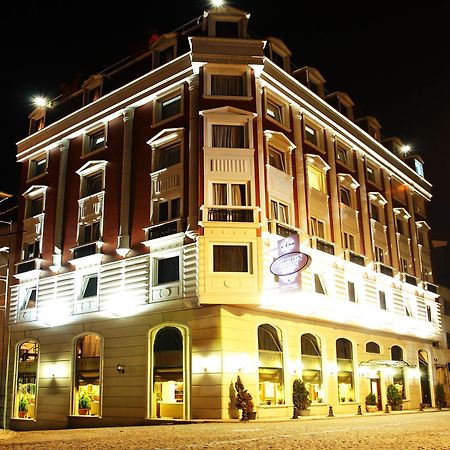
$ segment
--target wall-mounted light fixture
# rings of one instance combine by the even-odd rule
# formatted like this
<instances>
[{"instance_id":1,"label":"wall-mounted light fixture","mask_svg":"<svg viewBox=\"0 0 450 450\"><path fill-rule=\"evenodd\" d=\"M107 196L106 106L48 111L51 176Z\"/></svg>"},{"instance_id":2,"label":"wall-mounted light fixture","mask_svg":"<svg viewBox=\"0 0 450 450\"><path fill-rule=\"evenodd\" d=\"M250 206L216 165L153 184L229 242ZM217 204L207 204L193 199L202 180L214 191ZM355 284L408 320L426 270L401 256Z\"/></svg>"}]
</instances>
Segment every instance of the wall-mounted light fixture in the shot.
<instances>
[{"instance_id":1,"label":"wall-mounted light fixture","mask_svg":"<svg viewBox=\"0 0 450 450\"><path fill-rule=\"evenodd\" d=\"M116 366L116 369L118 372L123 374L125 371L124 366L122 364L118 363Z\"/></svg>"}]
</instances>

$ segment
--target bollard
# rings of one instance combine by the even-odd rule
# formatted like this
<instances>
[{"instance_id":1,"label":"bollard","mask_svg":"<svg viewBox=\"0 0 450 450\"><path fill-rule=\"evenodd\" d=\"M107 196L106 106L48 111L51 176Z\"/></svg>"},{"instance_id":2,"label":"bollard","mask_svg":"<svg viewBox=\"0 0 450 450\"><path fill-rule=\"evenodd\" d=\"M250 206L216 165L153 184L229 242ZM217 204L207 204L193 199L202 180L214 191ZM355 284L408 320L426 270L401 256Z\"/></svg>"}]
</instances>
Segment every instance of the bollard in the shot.
<instances>
[{"instance_id":1,"label":"bollard","mask_svg":"<svg viewBox=\"0 0 450 450\"><path fill-rule=\"evenodd\" d=\"M358 415L363 415L362 413L361 406L362 405L358 405L357 414Z\"/></svg>"},{"instance_id":2,"label":"bollard","mask_svg":"<svg viewBox=\"0 0 450 450\"><path fill-rule=\"evenodd\" d=\"M386 403L385 412L386 413L390 413L388 403Z\"/></svg>"},{"instance_id":3,"label":"bollard","mask_svg":"<svg viewBox=\"0 0 450 450\"><path fill-rule=\"evenodd\" d=\"M329 417L334 417L333 411L333 407L331 406L329 406L328 418Z\"/></svg>"}]
</instances>

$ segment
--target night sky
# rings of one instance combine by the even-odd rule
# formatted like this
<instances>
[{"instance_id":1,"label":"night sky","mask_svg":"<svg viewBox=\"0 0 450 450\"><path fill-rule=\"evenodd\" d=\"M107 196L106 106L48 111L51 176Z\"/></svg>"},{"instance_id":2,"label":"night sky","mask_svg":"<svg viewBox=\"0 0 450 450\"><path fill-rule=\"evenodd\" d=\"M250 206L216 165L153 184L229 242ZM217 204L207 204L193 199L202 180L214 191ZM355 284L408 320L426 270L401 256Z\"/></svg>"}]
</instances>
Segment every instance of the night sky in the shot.
<instances>
[{"instance_id":1,"label":"night sky","mask_svg":"<svg viewBox=\"0 0 450 450\"><path fill-rule=\"evenodd\" d=\"M398 136L416 150L425 161L425 176L434 186L430 221L434 231L450 231L449 196L447 182L450 175L450 93L450 6L442 4L438 6L414 7L411 2L366 3L358 9L339 1L330 7L318 2L266 1L231 1L227 3L251 13L250 30L262 37L272 35L283 39L292 52L296 67L315 66L327 80L326 88L329 93L338 90L347 92L356 104L355 117L373 114L381 123L383 137ZM83 80L122 59L155 31L161 34L172 30L198 16L209 7L209 1L147 2L143 8L141 2L122 2L115 9L111 3L75 2L54 9L44 2L21 3L3 10L0 17L0 36L2 40L3 93L8 98L2 114L1 150L3 155L1 167L0 189L17 194L19 190L15 164L16 142L26 136L28 127L28 114L33 110L29 99L38 94L56 98L62 83L72 80L78 75ZM292 4L299 5L300 13L292 11Z\"/></svg>"}]
</instances>

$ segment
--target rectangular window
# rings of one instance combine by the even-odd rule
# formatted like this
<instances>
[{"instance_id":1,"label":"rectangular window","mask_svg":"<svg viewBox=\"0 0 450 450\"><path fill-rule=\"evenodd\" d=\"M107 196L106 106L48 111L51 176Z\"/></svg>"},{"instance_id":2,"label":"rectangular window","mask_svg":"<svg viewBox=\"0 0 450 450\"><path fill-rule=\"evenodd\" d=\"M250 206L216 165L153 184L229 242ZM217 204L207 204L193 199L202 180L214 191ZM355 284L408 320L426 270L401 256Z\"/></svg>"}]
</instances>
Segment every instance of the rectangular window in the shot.
<instances>
[{"instance_id":1,"label":"rectangular window","mask_svg":"<svg viewBox=\"0 0 450 450\"><path fill-rule=\"evenodd\" d=\"M286 157L285 153L278 150L274 148L269 146L269 165L276 168L281 171L286 172L287 172L286 167Z\"/></svg>"},{"instance_id":2,"label":"rectangular window","mask_svg":"<svg viewBox=\"0 0 450 450\"><path fill-rule=\"evenodd\" d=\"M101 148L105 148L106 144L105 130L103 129L88 135L88 152L92 152Z\"/></svg>"},{"instance_id":3,"label":"rectangular window","mask_svg":"<svg viewBox=\"0 0 450 450\"><path fill-rule=\"evenodd\" d=\"M30 179L46 173L47 167L47 160L46 156L42 156L39 158L37 158L29 161L29 171L28 178Z\"/></svg>"},{"instance_id":4,"label":"rectangular window","mask_svg":"<svg viewBox=\"0 0 450 450\"><path fill-rule=\"evenodd\" d=\"M408 272L408 261L404 258L400 258L400 268L401 272Z\"/></svg>"},{"instance_id":5,"label":"rectangular window","mask_svg":"<svg viewBox=\"0 0 450 450\"><path fill-rule=\"evenodd\" d=\"M384 291L379 291L379 300L380 308L383 310L387 310L386 297L386 295Z\"/></svg>"},{"instance_id":6,"label":"rectangular window","mask_svg":"<svg viewBox=\"0 0 450 450\"><path fill-rule=\"evenodd\" d=\"M93 174L82 178L83 183L82 196L85 197L101 192L103 189L103 172L97 172Z\"/></svg>"},{"instance_id":7,"label":"rectangular window","mask_svg":"<svg viewBox=\"0 0 450 450\"><path fill-rule=\"evenodd\" d=\"M176 115L181 112L181 93L172 97L159 101L159 109L160 107L159 116L159 120L164 120Z\"/></svg>"},{"instance_id":8,"label":"rectangular window","mask_svg":"<svg viewBox=\"0 0 450 450\"><path fill-rule=\"evenodd\" d=\"M424 177L423 165L419 160L415 159L414 161L414 165L415 169L416 172L419 176Z\"/></svg>"},{"instance_id":9,"label":"rectangular window","mask_svg":"<svg viewBox=\"0 0 450 450\"><path fill-rule=\"evenodd\" d=\"M321 192L326 193L325 174L319 169L311 165L307 165L308 184L309 186Z\"/></svg>"},{"instance_id":10,"label":"rectangular window","mask_svg":"<svg viewBox=\"0 0 450 450\"><path fill-rule=\"evenodd\" d=\"M172 282L179 281L180 276L179 275L179 256L176 256L157 260L157 284L159 285Z\"/></svg>"},{"instance_id":11,"label":"rectangular window","mask_svg":"<svg viewBox=\"0 0 450 450\"><path fill-rule=\"evenodd\" d=\"M336 150L336 155L338 162L339 162L347 166L349 166L349 162L348 151L347 149L343 147L338 144Z\"/></svg>"},{"instance_id":12,"label":"rectangular window","mask_svg":"<svg viewBox=\"0 0 450 450\"><path fill-rule=\"evenodd\" d=\"M430 306L428 305L426 305L427 320L430 322L434 321L432 319L432 310Z\"/></svg>"},{"instance_id":13,"label":"rectangular window","mask_svg":"<svg viewBox=\"0 0 450 450\"><path fill-rule=\"evenodd\" d=\"M157 149L157 155L156 170L161 170L180 163L181 149L181 143L179 142L174 144L173 144L166 147L162 147Z\"/></svg>"},{"instance_id":14,"label":"rectangular window","mask_svg":"<svg viewBox=\"0 0 450 450\"><path fill-rule=\"evenodd\" d=\"M243 245L213 245L213 272L249 272L248 251L248 247Z\"/></svg>"},{"instance_id":15,"label":"rectangular window","mask_svg":"<svg viewBox=\"0 0 450 450\"><path fill-rule=\"evenodd\" d=\"M375 246L375 261L382 263L384 263L384 252L382 248Z\"/></svg>"},{"instance_id":16,"label":"rectangular window","mask_svg":"<svg viewBox=\"0 0 450 450\"><path fill-rule=\"evenodd\" d=\"M37 289L38 288L34 287L33 288L29 288L26 290L24 300L20 308L21 310L34 308L36 307L37 293Z\"/></svg>"},{"instance_id":17,"label":"rectangular window","mask_svg":"<svg viewBox=\"0 0 450 450\"><path fill-rule=\"evenodd\" d=\"M82 225L80 228L80 240L79 244L81 245L89 243L96 242L100 240L100 222L98 221L91 224L86 225Z\"/></svg>"},{"instance_id":18,"label":"rectangular window","mask_svg":"<svg viewBox=\"0 0 450 450\"><path fill-rule=\"evenodd\" d=\"M411 306L408 300L405 299L404 301L405 311L406 316L411 317L413 316L411 308Z\"/></svg>"},{"instance_id":19,"label":"rectangular window","mask_svg":"<svg viewBox=\"0 0 450 450\"><path fill-rule=\"evenodd\" d=\"M244 125L212 125L212 147L223 148L248 148L248 139L246 138L247 132L247 127Z\"/></svg>"},{"instance_id":20,"label":"rectangular window","mask_svg":"<svg viewBox=\"0 0 450 450\"><path fill-rule=\"evenodd\" d=\"M405 235L404 224L404 223L401 219L397 218L396 221L397 232L400 234Z\"/></svg>"},{"instance_id":21,"label":"rectangular window","mask_svg":"<svg viewBox=\"0 0 450 450\"><path fill-rule=\"evenodd\" d=\"M423 245L425 245L425 235L424 231L420 230L418 230L417 236L418 240L418 244Z\"/></svg>"},{"instance_id":22,"label":"rectangular window","mask_svg":"<svg viewBox=\"0 0 450 450\"><path fill-rule=\"evenodd\" d=\"M43 212L44 200L43 196L38 196L40 197L33 198L28 200L28 205L27 218L36 216L42 213Z\"/></svg>"},{"instance_id":23,"label":"rectangular window","mask_svg":"<svg viewBox=\"0 0 450 450\"><path fill-rule=\"evenodd\" d=\"M307 125L304 126L305 134L305 140L311 144L315 146L319 146L318 130L315 129Z\"/></svg>"},{"instance_id":24,"label":"rectangular window","mask_svg":"<svg viewBox=\"0 0 450 450\"><path fill-rule=\"evenodd\" d=\"M357 300L356 295L355 283L349 281L348 284L348 289L349 301L352 302L356 303Z\"/></svg>"},{"instance_id":25,"label":"rectangular window","mask_svg":"<svg viewBox=\"0 0 450 450\"><path fill-rule=\"evenodd\" d=\"M213 205L247 206L247 201L246 184L217 183L212 183L213 193Z\"/></svg>"},{"instance_id":26,"label":"rectangular window","mask_svg":"<svg viewBox=\"0 0 450 450\"><path fill-rule=\"evenodd\" d=\"M271 201L271 205L272 219L278 220L280 222L287 224L289 223L289 217L288 206L279 202L272 200Z\"/></svg>"},{"instance_id":27,"label":"rectangular window","mask_svg":"<svg viewBox=\"0 0 450 450\"><path fill-rule=\"evenodd\" d=\"M158 204L158 222L160 223L180 217L180 198L175 198L177 199L173 199L165 201L160 201Z\"/></svg>"},{"instance_id":28,"label":"rectangular window","mask_svg":"<svg viewBox=\"0 0 450 450\"><path fill-rule=\"evenodd\" d=\"M343 235L344 247L350 250L355 251L355 237L352 235L346 232L344 232Z\"/></svg>"},{"instance_id":29,"label":"rectangular window","mask_svg":"<svg viewBox=\"0 0 450 450\"><path fill-rule=\"evenodd\" d=\"M25 243L24 250L24 255L23 259L24 261L37 258L39 257L40 249L40 241L34 241L34 242L26 244Z\"/></svg>"},{"instance_id":30,"label":"rectangular window","mask_svg":"<svg viewBox=\"0 0 450 450\"><path fill-rule=\"evenodd\" d=\"M341 203L347 206L352 207L351 194L349 190L343 187L341 187L340 190L340 195Z\"/></svg>"},{"instance_id":31,"label":"rectangular window","mask_svg":"<svg viewBox=\"0 0 450 450\"><path fill-rule=\"evenodd\" d=\"M80 298L82 299L92 297L94 297L98 295L98 275L96 274L90 274L92 275L87 275L83 277L82 288L81 287Z\"/></svg>"},{"instance_id":32,"label":"rectangular window","mask_svg":"<svg viewBox=\"0 0 450 450\"><path fill-rule=\"evenodd\" d=\"M371 218L378 222L380 222L380 214L379 207L375 205L372 203L370 203L370 208Z\"/></svg>"},{"instance_id":33,"label":"rectangular window","mask_svg":"<svg viewBox=\"0 0 450 450\"><path fill-rule=\"evenodd\" d=\"M272 101L267 99L266 102L266 113L267 115L280 123L283 123L283 109L281 105L279 105Z\"/></svg>"},{"instance_id":34,"label":"rectangular window","mask_svg":"<svg viewBox=\"0 0 450 450\"><path fill-rule=\"evenodd\" d=\"M374 184L376 184L376 174L375 169L369 166L367 166L366 171L368 181L369 181Z\"/></svg>"},{"instance_id":35,"label":"rectangular window","mask_svg":"<svg viewBox=\"0 0 450 450\"><path fill-rule=\"evenodd\" d=\"M246 87L244 75L211 75L211 95L222 96L246 96L245 87Z\"/></svg>"},{"instance_id":36,"label":"rectangular window","mask_svg":"<svg viewBox=\"0 0 450 450\"><path fill-rule=\"evenodd\" d=\"M314 217L310 218L311 229L312 235L318 237L325 239L325 225L323 221L321 221Z\"/></svg>"},{"instance_id":37,"label":"rectangular window","mask_svg":"<svg viewBox=\"0 0 450 450\"><path fill-rule=\"evenodd\" d=\"M444 313L446 316L450 316L450 301L446 299L444 299L443 302L444 309Z\"/></svg>"},{"instance_id":38,"label":"rectangular window","mask_svg":"<svg viewBox=\"0 0 450 450\"><path fill-rule=\"evenodd\" d=\"M326 295L326 292L325 285L323 282L322 277L318 274L314 274L314 278L315 292L321 294Z\"/></svg>"},{"instance_id":39,"label":"rectangular window","mask_svg":"<svg viewBox=\"0 0 450 450\"><path fill-rule=\"evenodd\" d=\"M215 36L225 38L239 38L239 21L216 21L215 26Z\"/></svg>"}]
</instances>

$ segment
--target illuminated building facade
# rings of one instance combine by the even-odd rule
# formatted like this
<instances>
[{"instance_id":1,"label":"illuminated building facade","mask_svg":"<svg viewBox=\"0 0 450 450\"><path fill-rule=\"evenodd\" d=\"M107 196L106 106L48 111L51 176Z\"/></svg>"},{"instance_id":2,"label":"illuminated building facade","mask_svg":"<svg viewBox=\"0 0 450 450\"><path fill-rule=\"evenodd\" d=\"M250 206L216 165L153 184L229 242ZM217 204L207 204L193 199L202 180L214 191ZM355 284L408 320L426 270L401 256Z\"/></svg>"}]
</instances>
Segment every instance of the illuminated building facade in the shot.
<instances>
[{"instance_id":1,"label":"illuminated building facade","mask_svg":"<svg viewBox=\"0 0 450 450\"><path fill-rule=\"evenodd\" d=\"M10 307L11 334L8 412L12 428L33 428L136 424L159 418L189 419L238 417L229 388L239 374L254 399L258 417L292 417L292 380L302 377L310 392L312 414L326 414L330 404L336 413L353 413L371 391L377 396L379 408L385 408L387 384L394 383L402 390L405 410L434 400L434 368L431 357L432 343L440 339L441 327L436 288L432 283L426 205L431 196L420 157L401 154L401 140L380 141L380 125L373 116L354 120L352 99L345 93L326 94L322 75L312 67L292 70L289 50L279 38L255 39L247 31L250 14L228 6L214 8L172 33L151 37L149 51L86 80L79 90L58 104L38 106L30 116L30 135L18 143L18 160L22 165L22 202L20 220L23 226ZM298 285L269 272L281 239L297 235L301 249L312 261L295 278Z\"/></svg>"}]
</instances>

